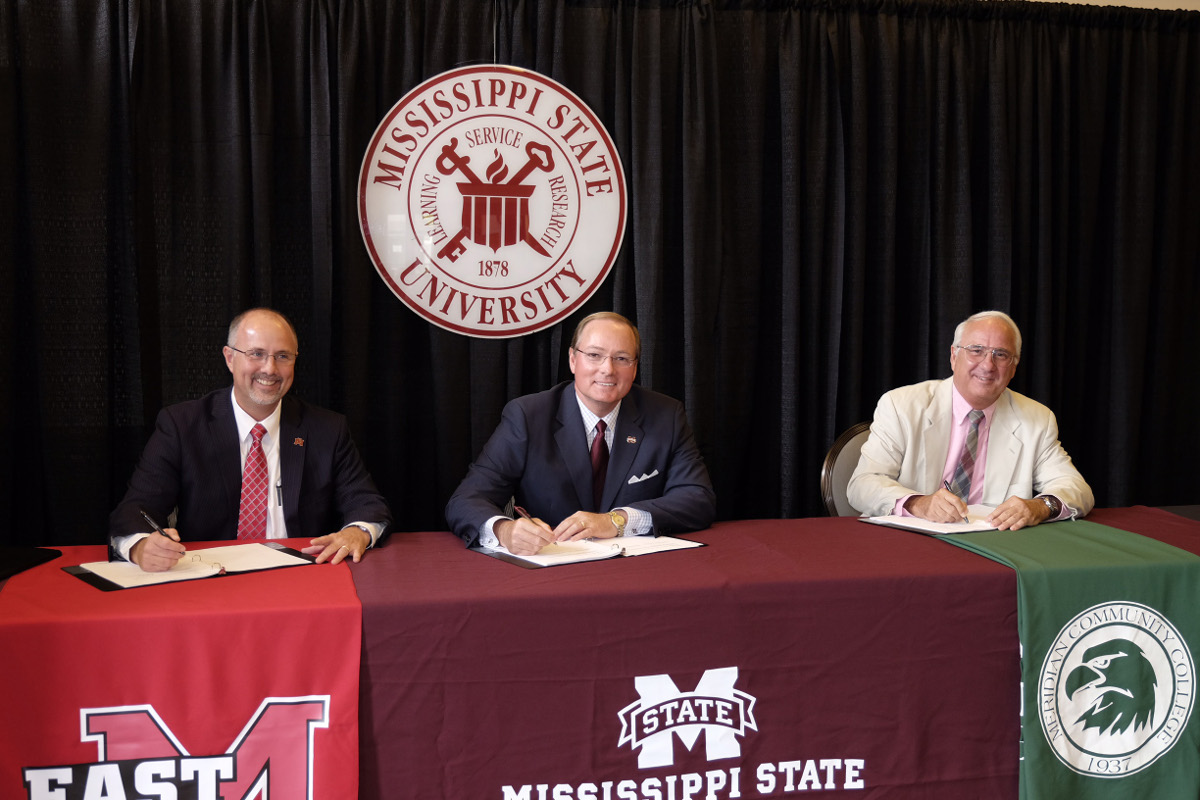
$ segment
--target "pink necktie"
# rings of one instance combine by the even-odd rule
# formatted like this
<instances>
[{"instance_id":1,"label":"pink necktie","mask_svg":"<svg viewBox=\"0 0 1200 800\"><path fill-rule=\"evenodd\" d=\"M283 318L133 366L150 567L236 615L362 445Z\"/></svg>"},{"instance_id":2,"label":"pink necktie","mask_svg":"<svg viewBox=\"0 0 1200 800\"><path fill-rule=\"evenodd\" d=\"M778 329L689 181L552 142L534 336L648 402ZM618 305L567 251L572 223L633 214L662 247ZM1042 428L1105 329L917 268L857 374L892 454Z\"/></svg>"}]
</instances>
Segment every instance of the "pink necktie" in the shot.
<instances>
[{"instance_id":1,"label":"pink necktie","mask_svg":"<svg viewBox=\"0 0 1200 800\"><path fill-rule=\"evenodd\" d=\"M247 453L243 475L238 527L238 539L264 539L266 535L266 528L268 497L268 475L266 458L262 448L261 440L266 431L260 423L251 430L253 440Z\"/></svg>"},{"instance_id":2,"label":"pink necktie","mask_svg":"<svg viewBox=\"0 0 1200 800\"><path fill-rule=\"evenodd\" d=\"M606 424L603 420L599 420L596 425L596 432L591 449L591 462L593 473L593 483L594 509L599 512L603 493L607 468L609 453L605 437Z\"/></svg>"}]
</instances>

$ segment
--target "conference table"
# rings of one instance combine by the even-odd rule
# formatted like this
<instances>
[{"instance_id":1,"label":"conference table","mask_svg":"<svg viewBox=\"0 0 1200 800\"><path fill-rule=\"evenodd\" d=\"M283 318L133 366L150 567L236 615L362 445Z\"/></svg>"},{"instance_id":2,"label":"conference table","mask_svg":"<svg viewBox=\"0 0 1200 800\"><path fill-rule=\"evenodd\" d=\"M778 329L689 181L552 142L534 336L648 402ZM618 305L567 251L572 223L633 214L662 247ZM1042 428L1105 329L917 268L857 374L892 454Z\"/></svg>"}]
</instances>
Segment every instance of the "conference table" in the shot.
<instances>
[{"instance_id":1,"label":"conference table","mask_svg":"<svg viewBox=\"0 0 1200 800\"><path fill-rule=\"evenodd\" d=\"M268 750L272 783L285 765L303 776L271 787L270 797L575 800L823 797L900 798L1016 798L1021 717L1014 571L933 537L869 525L850 518L728 521L685 537L704 544L696 549L529 570L468 550L449 532L397 533L359 564L291 569L104 594L58 568L91 557L104 548L63 548L64 557L13 577L0 591L0 682L24 696L0 728L0 796L82 797L86 781L133 780L138 769L161 781L219 782L224 797L246 797ZM1089 521L1134 531L1200 554L1200 522L1154 508L1096 509Z\"/></svg>"}]
</instances>

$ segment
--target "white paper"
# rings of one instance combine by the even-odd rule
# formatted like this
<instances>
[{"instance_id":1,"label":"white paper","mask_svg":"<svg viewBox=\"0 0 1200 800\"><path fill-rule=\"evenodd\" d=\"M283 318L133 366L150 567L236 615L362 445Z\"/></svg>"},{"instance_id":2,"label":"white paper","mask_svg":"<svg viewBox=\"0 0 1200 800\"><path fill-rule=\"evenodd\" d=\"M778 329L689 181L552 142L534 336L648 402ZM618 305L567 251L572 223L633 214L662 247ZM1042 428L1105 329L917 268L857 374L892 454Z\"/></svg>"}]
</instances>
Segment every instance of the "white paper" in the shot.
<instances>
[{"instance_id":1,"label":"white paper","mask_svg":"<svg viewBox=\"0 0 1200 800\"><path fill-rule=\"evenodd\" d=\"M618 538L571 541L547 545L533 555L515 555L503 547L483 548L495 552L505 553L511 557L543 566L550 566L611 558L622 556L634 556L702 546L702 543L669 537L634 536Z\"/></svg>"},{"instance_id":2,"label":"white paper","mask_svg":"<svg viewBox=\"0 0 1200 800\"><path fill-rule=\"evenodd\" d=\"M128 588L211 577L224 571L230 573L268 569L312 563L308 560L261 543L244 543L187 552L171 569L161 572L145 572L137 565L130 562L92 562L81 564L83 568L124 588Z\"/></svg>"},{"instance_id":3,"label":"white paper","mask_svg":"<svg viewBox=\"0 0 1200 800\"><path fill-rule=\"evenodd\" d=\"M875 524L933 534L956 534L991 530L995 530L995 526L986 520L993 510L994 506L980 505L970 505L968 509L968 522L942 523L933 522L917 517L909 516L891 515L863 518L863 521Z\"/></svg>"}]
</instances>

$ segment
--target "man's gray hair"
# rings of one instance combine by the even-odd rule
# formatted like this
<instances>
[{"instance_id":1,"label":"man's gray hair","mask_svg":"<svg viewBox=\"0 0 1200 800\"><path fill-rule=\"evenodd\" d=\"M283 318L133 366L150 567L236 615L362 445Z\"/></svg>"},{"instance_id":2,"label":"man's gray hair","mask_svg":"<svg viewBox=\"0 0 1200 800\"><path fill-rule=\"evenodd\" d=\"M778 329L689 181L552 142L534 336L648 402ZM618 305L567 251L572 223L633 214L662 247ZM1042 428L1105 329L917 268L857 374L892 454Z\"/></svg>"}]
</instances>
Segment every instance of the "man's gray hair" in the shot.
<instances>
[{"instance_id":1,"label":"man's gray hair","mask_svg":"<svg viewBox=\"0 0 1200 800\"><path fill-rule=\"evenodd\" d=\"M1013 333L1016 352L1013 354L1019 358L1022 347L1022 338L1019 328L1013 319L1004 312L996 310L985 310L972 315L965 320L959 323L954 332L953 345L958 346L962 344L962 336L966 326L970 323L984 319L991 318L1001 319L1009 326Z\"/></svg>"}]
</instances>

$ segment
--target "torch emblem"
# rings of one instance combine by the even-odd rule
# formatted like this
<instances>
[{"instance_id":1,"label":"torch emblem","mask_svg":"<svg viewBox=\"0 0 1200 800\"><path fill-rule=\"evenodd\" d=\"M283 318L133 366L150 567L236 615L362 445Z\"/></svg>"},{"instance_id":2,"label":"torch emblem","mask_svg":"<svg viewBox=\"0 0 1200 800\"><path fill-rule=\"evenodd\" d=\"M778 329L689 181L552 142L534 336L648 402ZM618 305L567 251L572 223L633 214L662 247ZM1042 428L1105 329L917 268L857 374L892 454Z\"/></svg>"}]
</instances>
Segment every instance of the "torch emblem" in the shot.
<instances>
[{"instance_id":1,"label":"torch emblem","mask_svg":"<svg viewBox=\"0 0 1200 800\"><path fill-rule=\"evenodd\" d=\"M497 251L502 247L524 242L542 256L550 255L529 232L529 200L536 187L521 183L535 168L547 172L554 168L552 152L548 146L532 141L526 145L527 162L508 179L508 169L499 153L487 170L488 181L481 181L469 166L470 159L457 153L458 139L452 138L443 148L435 166L442 175L450 176L459 171L469 180L457 184L463 199L460 230L438 251L437 256L454 262L465 251L464 238Z\"/></svg>"}]
</instances>

